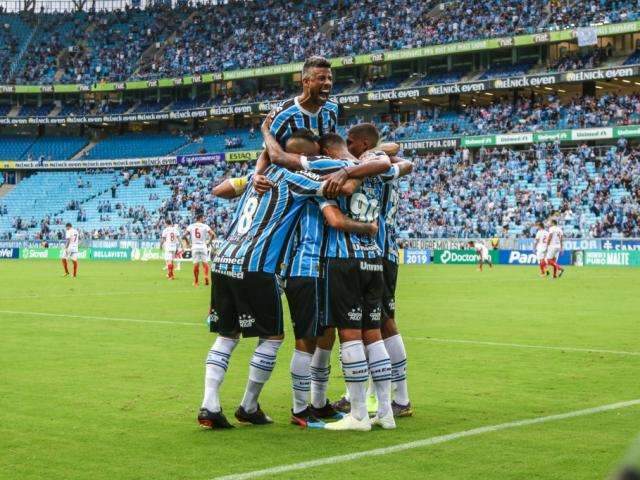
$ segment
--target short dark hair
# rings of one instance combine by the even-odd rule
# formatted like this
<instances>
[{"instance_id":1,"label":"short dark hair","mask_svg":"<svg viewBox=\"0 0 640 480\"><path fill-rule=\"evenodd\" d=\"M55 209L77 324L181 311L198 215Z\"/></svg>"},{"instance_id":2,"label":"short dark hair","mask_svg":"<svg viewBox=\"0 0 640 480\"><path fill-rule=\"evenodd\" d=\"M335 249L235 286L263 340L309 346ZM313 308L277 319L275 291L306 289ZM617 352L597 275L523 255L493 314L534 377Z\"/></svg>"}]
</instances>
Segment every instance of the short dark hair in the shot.
<instances>
[{"instance_id":1,"label":"short dark hair","mask_svg":"<svg viewBox=\"0 0 640 480\"><path fill-rule=\"evenodd\" d=\"M165 221L166 224L168 225L172 224L172 220L170 218L166 218Z\"/></svg>"},{"instance_id":2,"label":"short dark hair","mask_svg":"<svg viewBox=\"0 0 640 480\"><path fill-rule=\"evenodd\" d=\"M552 219L551 222L552 225L557 225L558 223L556 219Z\"/></svg>"},{"instance_id":3,"label":"short dark hair","mask_svg":"<svg viewBox=\"0 0 640 480\"><path fill-rule=\"evenodd\" d=\"M302 72L302 78L306 77L309 72L310 68L331 68L331 63L324 57L318 55L314 55L308 58L307 58L303 65Z\"/></svg>"},{"instance_id":4,"label":"short dark hair","mask_svg":"<svg viewBox=\"0 0 640 480\"><path fill-rule=\"evenodd\" d=\"M72 224L70 223L66 223L65 227L72 227Z\"/></svg>"},{"instance_id":5,"label":"short dark hair","mask_svg":"<svg viewBox=\"0 0 640 480\"><path fill-rule=\"evenodd\" d=\"M347 145L343 137L336 133L327 133L320 138L319 141L320 146L323 151L326 149L341 145Z\"/></svg>"},{"instance_id":6,"label":"short dark hair","mask_svg":"<svg viewBox=\"0 0 640 480\"><path fill-rule=\"evenodd\" d=\"M307 140L311 142L317 142L320 138L310 130L305 128L301 128L294 131L289 138L292 139L302 139Z\"/></svg>"},{"instance_id":7,"label":"short dark hair","mask_svg":"<svg viewBox=\"0 0 640 480\"><path fill-rule=\"evenodd\" d=\"M348 133L353 136L359 137L360 138L364 137L368 140L371 146L374 146L378 144L380 137L379 131L375 125L371 123L361 123L349 129Z\"/></svg>"}]
</instances>

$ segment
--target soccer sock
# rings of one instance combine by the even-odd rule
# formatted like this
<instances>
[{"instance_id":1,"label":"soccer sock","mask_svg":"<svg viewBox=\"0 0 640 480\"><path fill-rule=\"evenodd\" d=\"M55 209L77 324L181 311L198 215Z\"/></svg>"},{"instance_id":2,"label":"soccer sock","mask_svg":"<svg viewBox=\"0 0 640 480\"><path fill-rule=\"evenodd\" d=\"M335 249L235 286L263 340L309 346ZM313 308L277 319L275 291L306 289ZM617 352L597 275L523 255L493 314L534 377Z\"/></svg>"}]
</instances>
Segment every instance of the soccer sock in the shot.
<instances>
[{"instance_id":1,"label":"soccer sock","mask_svg":"<svg viewBox=\"0 0 640 480\"><path fill-rule=\"evenodd\" d=\"M197 264L196 263L193 267L194 279L195 283L198 283L199 281L199 265Z\"/></svg>"},{"instance_id":2,"label":"soccer sock","mask_svg":"<svg viewBox=\"0 0 640 480\"><path fill-rule=\"evenodd\" d=\"M223 381L231 355L237 344L238 340L218 336L207 356L206 364L205 383L205 392L202 407L212 412L217 412L221 410L219 396L219 388Z\"/></svg>"},{"instance_id":3,"label":"soccer sock","mask_svg":"<svg viewBox=\"0 0 640 480\"><path fill-rule=\"evenodd\" d=\"M331 367L330 366L331 350L327 350L317 347L314 352L310 365L311 381L311 402L314 407L321 408L326 405L327 396L326 395Z\"/></svg>"},{"instance_id":4,"label":"soccer sock","mask_svg":"<svg viewBox=\"0 0 640 480\"><path fill-rule=\"evenodd\" d=\"M251 413L257 410L258 398L260 393L265 383L268 381L275 366L277 353L282 343L282 340L271 340L259 339L258 345L255 350L250 362L249 377L244 396L242 400L241 405L247 413Z\"/></svg>"},{"instance_id":5,"label":"soccer sock","mask_svg":"<svg viewBox=\"0 0 640 480\"><path fill-rule=\"evenodd\" d=\"M168 275L169 277L173 277L173 271L174 267L172 263L168 263L167 265L168 271Z\"/></svg>"},{"instance_id":6,"label":"soccer sock","mask_svg":"<svg viewBox=\"0 0 640 480\"><path fill-rule=\"evenodd\" d=\"M290 370L292 380L293 398L293 413L299 413L306 409L308 405L311 380L310 366L312 361L312 354L295 349L292 356Z\"/></svg>"},{"instance_id":7,"label":"soccer sock","mask_svg":"<svg viewBox=\"0 0 640 480\"><path fill-rule=\"evenodd\" d=\"M76 277L77 275L78 265L78 261L76 260L74 260L72 261L73 265L73 276Z\"/></svg>"},{"instance_id":8,"label":"soccer sock","mask_svg":"<svg viewBox=\"0 0 640 480\"><path fill-rule=\"evenodd\" d=\"M543 259L541 262L540 260L540 266L541 274L543 274L544 276L546 269L546 263Z\"/></svg>"},{"instance_id":9,"label":"soccer sock","mask_svg":"<svg viewBox=\"0 0 640 480\"><path fill-rule=\"evenodd\" d=\"M374 387L378 401L378 417L386 416L391 410L391 362L383 340L380 340L366 346L369 368L373 382Z\"/></svg>"},{"instance_id":10,"label":"soccer sock","mask_svg":"<svg viewBox=\"0 0 640 480\"><path fill-rule=\"evenodd\" d=\"M362 420L368 416L366 405L366 383L369 377L369 373L366 359L364 346L361 340L342 342L340 352L343 372L351 403L351 415L358 420Z\"/></svg>"},{"instance_id":11,"label":"soccer sock","mask_svg":"<svg viewBox=\"0 0 640 480\"><path fill-rule=\"evenodd\" d=\"M554 258L550 260L547 260L547 263L551 265L553 269L553 276L555 277L557 276L557 272L559 267Z\"/></svg>"},{"instance_id":12,"label":"soccer sock","mask_svg":"<svg viewBox=\"0 0 640 480\"><path fill-rule=\"evenodd\" d=\"M66 274L69 274L68 268L68 264L66 259L62 259L62 263L64 270Z\"/></svg>"},{"instance_id":13,"label":"soccer sock","mask_svg":"<svg viewBox=\"0 0 640 480\"><path fill-rule=\"evenodd\" d=\"M203 264L203 269L205 280L205 284L208 284L209 282L209 267L207 263L205 261Z\"/></svg>"},{"instance_id":14,"label":"soccer sock","mask_svg":"<svg viewBox=\"0 0 640 480\"><path fill-rule=\"evenodd\" d=\"M401 405L406 405L410 402L408 392L406 376L407 360L405 348L401 335L397 334L384 340L385 345L391 361L392 375L392 382L395 389L395 402Z\"/></svg>"}]
</instances>

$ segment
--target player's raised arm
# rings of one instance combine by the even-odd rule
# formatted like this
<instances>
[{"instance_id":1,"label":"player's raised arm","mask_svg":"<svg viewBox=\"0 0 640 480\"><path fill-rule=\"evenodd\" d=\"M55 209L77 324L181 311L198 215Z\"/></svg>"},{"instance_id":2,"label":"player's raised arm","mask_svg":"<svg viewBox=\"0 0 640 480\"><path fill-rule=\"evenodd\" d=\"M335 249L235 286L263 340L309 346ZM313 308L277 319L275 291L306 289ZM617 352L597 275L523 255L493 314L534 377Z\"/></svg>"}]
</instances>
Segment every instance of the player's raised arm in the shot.
<instances>
[{"instance_id":1,"label":"player's raised arm","mask_svg":"<svg viewBox=\"0 0 640 480\"><path fill-rule=\"evenodd\" d=\"M328 202L324 202L321 207L324 218L329 226L338 230L352 233L372 235L377 234L378 228L377 223L367 223L356 221L344 215L338 207L334 203Z\"/></svg>"},{"instance_id":2,"label":"player's raised arm","mask_svg":"<svg viewBox=\"0 0 640 480\"><path fill-rule=\"evenodd\" d=\"M395 156L399 153L400 149L400 145L398 143L392 142L384 142L379 145L379 149L382 151L390 157Z\"/></svg>"},{"instance_id":3,"label":"player's raised arm","mask_svg":"<svg viewBox=\"0 0 640 480\"><path fill-rule=\"evenodd\" d=\"M391 156L390 159L392 166L398 169L397 177L402 177L411 174L413 171L413 164L411 161L395 156Z\"/></svg>"},{"instance_id":4,"label":"player's raised arm","mask_svg":"<svg viewBox=\"0 0 640 480\"><path fill-rule=\"evenodd\" d=\"M268 156L272 163L291 170L302 170L302 166L301 155L286 152L281 146L271 132L270 127L273 120L272 116L268 115L265 119L261 127L261 131L263 135Z\"/></svg>"}]
</instances>

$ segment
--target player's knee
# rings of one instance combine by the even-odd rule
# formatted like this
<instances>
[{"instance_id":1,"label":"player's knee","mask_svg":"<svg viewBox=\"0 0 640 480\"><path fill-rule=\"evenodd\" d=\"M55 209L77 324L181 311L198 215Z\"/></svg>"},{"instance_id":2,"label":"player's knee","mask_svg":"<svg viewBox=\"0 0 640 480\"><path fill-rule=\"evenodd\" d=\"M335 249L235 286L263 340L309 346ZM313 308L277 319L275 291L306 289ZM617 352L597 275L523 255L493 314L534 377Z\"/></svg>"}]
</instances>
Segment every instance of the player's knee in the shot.
<instances>
[{"instance_id":1,"label":"player's knee","mask_svg":"<svg viewBox=\"0 0 640 480\"><path fill-rule=\"evenodd\" d=\"M380 329L367 329L362 331L362 336L364 344L366 345L382 340L382 337Z\"/></svg>"},{"instance_id":2,"label":"player's knee","mask_svg":"<svg viewBox=\"0 0 640 480\"><path fill-rule=\"evenodd\" d=\"M339 329L338 334L339 334L340 342L343 343L350 341L358 341L362 340L362 329Z\"/></svg>"},{"instance_id":3,"label":"player's knee","mask_svg":"<svg viewBox=\"0 0 640 480\"><path fill-rule=\"evenodd\" d=\"M399 334L398 328L394 318L387 318L383 323L381 329L381 334L383 339L389 338L398 334Z\"/></svg>"},{"instance_id":4,"label":"player's knee","mask_svg":"<svg viewBox=\"0 0 640 480\"><path fill-rule=\"evenodd\" d=\"M322 336L318 338L316 343L317 347L326 350L331 350L335 342L335 329L331 327L325 329Z\"/></svg>"},{"instance_id":5,"label":"player's knee","mask_svg":"<svg viewBox=\"0 0 640 480\"><path fill-rule=\"evenodd\" d=\"M301 339L296 339L295 344L295 349L299 351L312 354L315 350L316 346L316 339L312 338L305 338Z\"/></svg>"}]
</instances>

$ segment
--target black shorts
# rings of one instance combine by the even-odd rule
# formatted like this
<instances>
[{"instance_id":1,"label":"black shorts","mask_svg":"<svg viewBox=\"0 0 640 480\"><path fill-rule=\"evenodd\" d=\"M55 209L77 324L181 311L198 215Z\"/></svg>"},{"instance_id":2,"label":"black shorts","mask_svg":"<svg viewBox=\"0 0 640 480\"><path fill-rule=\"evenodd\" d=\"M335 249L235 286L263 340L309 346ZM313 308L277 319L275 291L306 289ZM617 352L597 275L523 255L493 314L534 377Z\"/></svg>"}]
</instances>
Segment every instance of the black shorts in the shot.
<instances>
[{"instance_id":1,"label":"black shorts","mask_svg":"<svg viewBox=\"0 0 640 480\"><path fill-rule=\"evenodd\" d=\"M384 287L382 301L382 315L383 321L395 318L395 295L397 280L398 268L397 264L385 258L382 259L383 269Z\"/></svg>"},{"instance_id":2,"label":"black shorts","mask_svg":"<svg viewBox=\"0 0 640 480\"><path fill-rule=\"evenodd\" d=\"M383 267L380 259L328 259L325 278L327 307L326 308L326 326L341 328L375 329L380 328L383 290Z\"/></svg>"},{"instance_id":3,"label":"black shorts","mask_svg":"<svg viewBox=\"0 0 640 480\"><path fill-rule=\"evenodd\" d=\"M323 279L314 277L289 277L286 282L285 291L291 316L295 338L297 339L314 338L322 335L324 322L324 298Z\"/></svg>"},{"instance_id":4,"label":"black shorts","mask_svg":"<svg viewBox=\"0 0 640 480\"><path fill-rule=\"evenodd\" d=\"M275 274L259 272L243 272L242 278L220 273L212 273L212 297L211 302L213 321L210 325L210 330L225 336L234 336L240 332L245 337L257 337L277 336L284 334L281 301Z\"/></svg>"}]
</instances>

